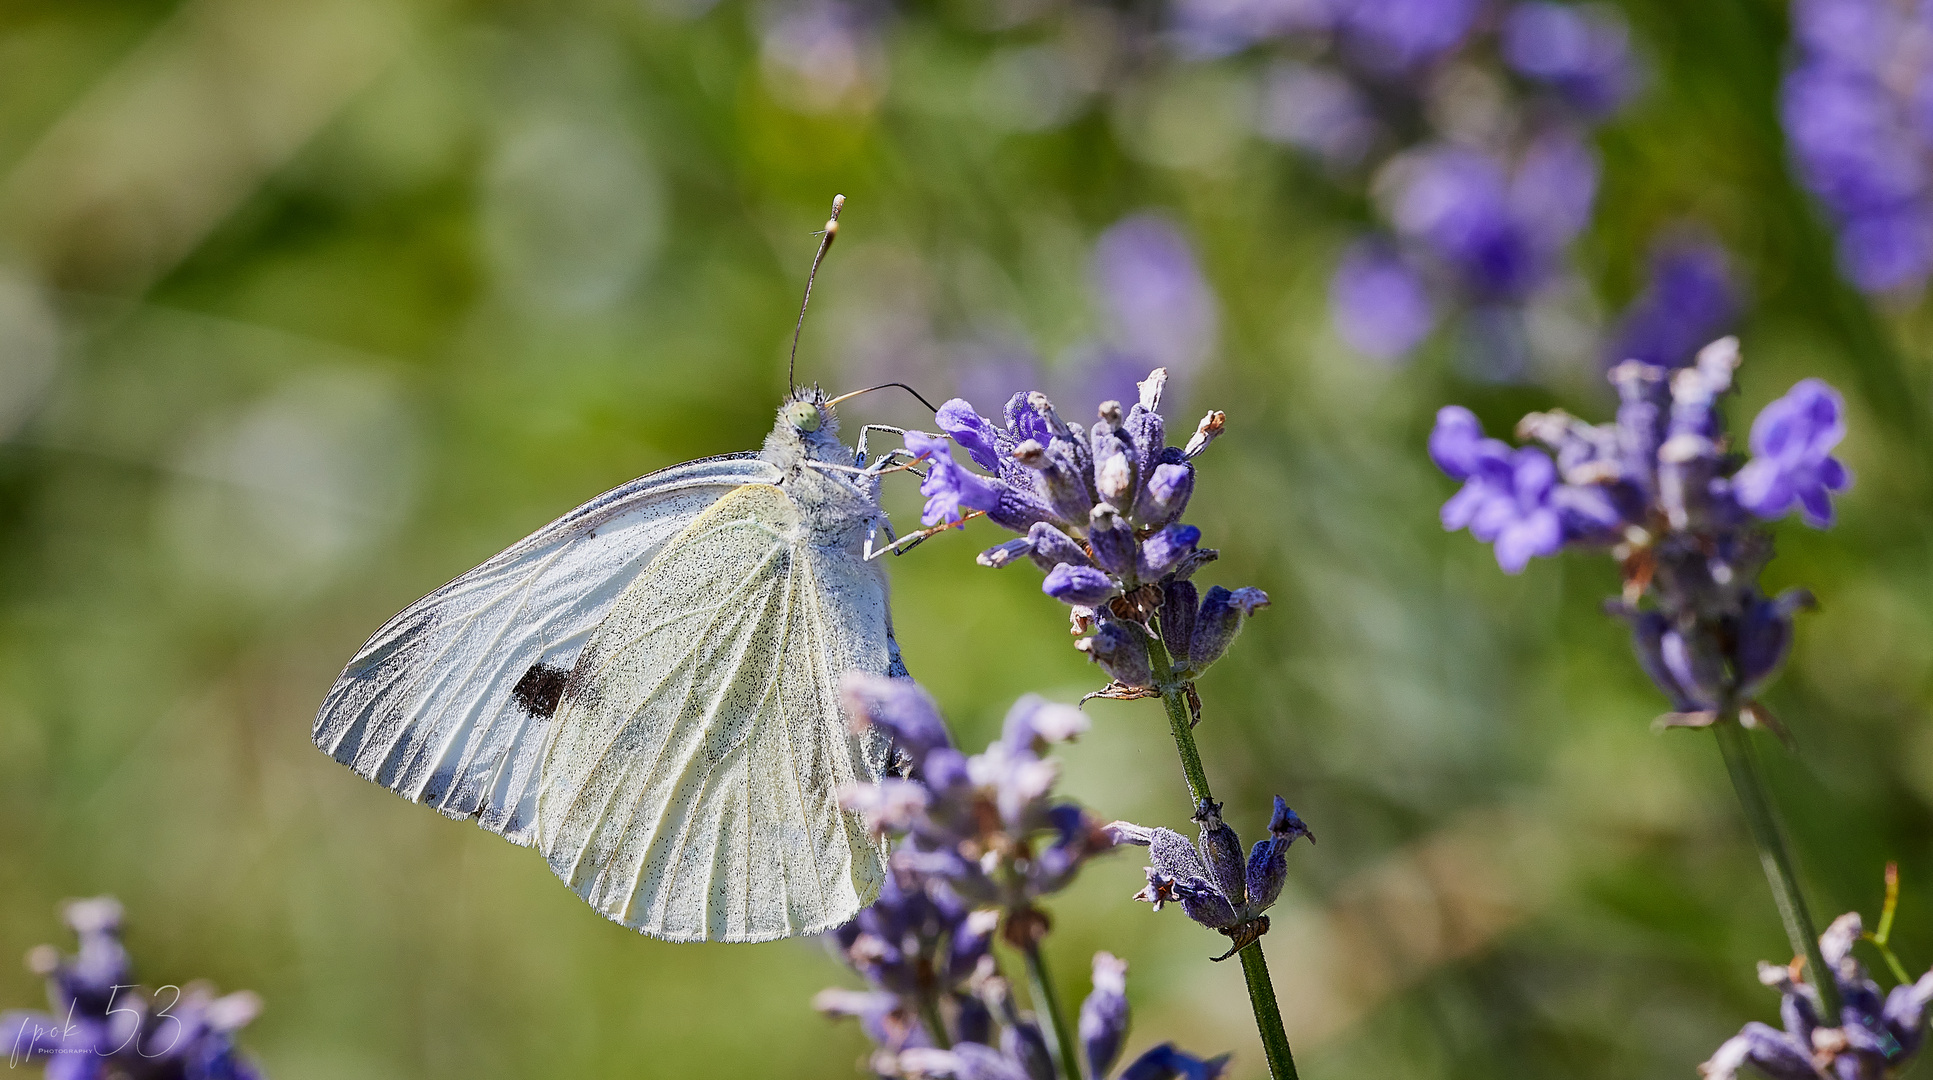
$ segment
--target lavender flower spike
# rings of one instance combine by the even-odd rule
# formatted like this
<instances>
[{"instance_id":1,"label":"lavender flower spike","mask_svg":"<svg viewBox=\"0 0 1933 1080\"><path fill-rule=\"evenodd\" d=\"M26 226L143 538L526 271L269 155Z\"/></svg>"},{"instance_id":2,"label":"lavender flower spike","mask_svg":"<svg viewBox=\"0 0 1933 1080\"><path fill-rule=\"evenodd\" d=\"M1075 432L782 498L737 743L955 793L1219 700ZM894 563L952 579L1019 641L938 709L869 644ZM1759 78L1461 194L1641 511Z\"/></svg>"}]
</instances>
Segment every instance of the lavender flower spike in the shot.
<instances>
[{"instance_id":1,"label":"lavender flower spike","mask_svg":"<svg viewBox=\"0 0 1933 1080\"><path fill-rule=\"evenodd\" d=\"M1156 910L1169 903L1179 903L1190 919L1230 937L1231 948L1216 960L1225 960L1268 931L1269 921L1263 913L1279 898L1285 875L1283 860L1295 838L1313 835L1279 796L1270 822L1271 838L1256 844L1244 869L1237 835L1220 818L1218 805L1204 801L1195 814L1201 830L1199 845L1170 830L1117 821L1106 827L1117 842L1149 847L1150 866L1146 868L1148 884L1135 898L1150 902Z\"/></svg>"},{"instance_id":2,"label":"lavender flower spike","mask_svg":"<svg viewBox=\"0 0 1933 1080\"><path fill-rule=\"evenodd\" d=\"M1754 422L1749 440L1754 457L1733 477L1733 492L1740 505L1758 517L1772 520L1786 514L1797 502L1807 523L1818 529L1832 524L1834 514L1829 492L1843 491L1852 483L1849 471L1830 453L1845 435L1843 398L1819 378L1801 380L1787 394L1767 405Z\"/></svg>"}]
</instances>

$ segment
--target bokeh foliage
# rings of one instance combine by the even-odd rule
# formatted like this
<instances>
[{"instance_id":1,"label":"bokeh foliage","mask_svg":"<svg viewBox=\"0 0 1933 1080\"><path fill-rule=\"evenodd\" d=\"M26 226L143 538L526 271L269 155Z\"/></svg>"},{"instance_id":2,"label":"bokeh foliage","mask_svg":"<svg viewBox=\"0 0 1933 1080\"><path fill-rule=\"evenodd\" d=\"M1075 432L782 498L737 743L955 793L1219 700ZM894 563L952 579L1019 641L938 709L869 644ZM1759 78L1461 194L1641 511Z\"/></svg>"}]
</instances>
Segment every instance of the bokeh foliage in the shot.
<instances>
[{"instance_id":1,"label":"bokeh foliage","mask_svg":"<svg viewBox=\"0 0 1933 1080\"><path fill-rule=\"evenodd\" d=\"M363 784L309 746L310 716L344 659L393 611L575 503L657 466L757 445L770 423L812 234L835 190L851 200L800 351L802 377L844 390L889 370L941 395L967 384L968 341L990 326L1053 357L1096 331L1085 260L1095 234L1127 213L1156 208L1184 226L1222 303L1221 349L1186 389L1176 423L1224 407L1231 431L1205 458L1193 518L1224 555L1206 581L1263 586L1276 601L1202 686L1212 717L1198 735L1231 822L1253 835L1281 792L1322 838L1297 854L1267 945L1307 1076L1681 1077L1745 1019L1771 1016L1751 961L1785 958L1776 916L1708 738L1647 729L1662 706L1598 604L1616 585L1604 559L1568 555L1507 579L1469 537L1443 535L1434 508L1451 490L1421 453L1434 408L1455 399L1501 430L1529 407L1606 416L1611 398L1592 368L1553 370L1537 386L1472 383L1442 347L1399 369L1352 357L1327 328L1324 290L1337 253L1368 212L1361 194L1245 132L1253 65L1139 65L1119 93L1081 100L1043 129L1011 77L1029 45L1103 40L1105 28L1070 16L1003 30L983 0L909 4L887 17L847 89L822 100L760 56L770 10L729 0L703 13L669 0L466 3L395 0L12 0L0 22L0 354L0 952L54 939L60 897L116 893L149 982L205 976L268 1001L245 1040L274 1076L853 1075L860 1037L809 1012L809 993L843 974L816 943L669 947L603 922L554 882L538 857ZM1867 304L1834 277L1830 236L1789 176L1774 108L1786 32L1778 3L1623 3L1652 68L1647 95L1599 136L1606 184L1579 261L1609 311L1633 294L1655 229L1697 220L1733 250L1750 294L1737 425L1805 374L1848 391L1855 487L1830 533L1784 524L1768 585L1807 584L1822 598L1769 702L1796 734L1797 754L1764 747L1820 914L1876 909L1882 864L1899 859L1906 894L1895 942L1910 967L1933 962L1933 508L1928 326L1918 303ZM975 746L1025 690L1070 699L1098 684L1030 570L972 566L992 528L937 538L891 566L906 659ZM1221 940L1131 903L1140 863L1129 853L1096 864L1058 906L1053 960L1073 996L1097 947L1129 959L1138 1045L1173 1037L1263 1074L1237 971L1205 964ZM1186 794L1155 704L1099 702L1094 732L1063 753L1067 790L1107 816L1181 826ZM880 395L851 404L849 418L916 424L911 401ZM36 980L0 964L0 1003L32 1004Z\"/></svg>"}]
</instances>

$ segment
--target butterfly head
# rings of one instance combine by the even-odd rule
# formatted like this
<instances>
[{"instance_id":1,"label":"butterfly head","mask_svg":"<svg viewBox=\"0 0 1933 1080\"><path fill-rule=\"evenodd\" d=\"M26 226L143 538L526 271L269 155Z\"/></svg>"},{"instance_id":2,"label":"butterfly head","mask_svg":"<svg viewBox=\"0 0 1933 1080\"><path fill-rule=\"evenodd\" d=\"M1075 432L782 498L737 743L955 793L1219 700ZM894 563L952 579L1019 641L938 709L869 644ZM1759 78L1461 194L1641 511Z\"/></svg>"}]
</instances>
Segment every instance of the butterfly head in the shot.
<instances>
[{"instance_id":1,"label":"butterfly head","mask_svg":"<svg viewBox=\"0 0 1933 1080\"><path fill-rule=\"evenodd\" d=\"M818 387L800 387L793 390L778 411L777 421L767 443L768 459L786 470L805 459L837 462L843 465L852 463L852 452L840 444L837 434L839 427L836 413L823 392Z\"/></svg>"},{"instance_id":2,"label":"butterfly head","mask_svg":"<svg viewBox=\"0 0 1933 1080\"><path fill-rule=\"evenodd\" d=\"M797 431L803 434L817 431L823 424L820 406L810 401L799 400L789 402L782 408L781 417L783 421Z\"/></svg>"}]
</instances>

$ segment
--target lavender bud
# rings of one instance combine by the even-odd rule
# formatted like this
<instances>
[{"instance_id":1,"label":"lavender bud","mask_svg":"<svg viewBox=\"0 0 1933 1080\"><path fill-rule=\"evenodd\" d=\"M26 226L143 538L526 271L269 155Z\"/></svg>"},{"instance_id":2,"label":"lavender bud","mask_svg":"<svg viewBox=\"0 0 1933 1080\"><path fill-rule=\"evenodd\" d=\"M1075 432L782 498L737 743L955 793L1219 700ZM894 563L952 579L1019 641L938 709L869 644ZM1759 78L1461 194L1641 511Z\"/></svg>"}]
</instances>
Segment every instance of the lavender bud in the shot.
<instances>
[{"instance_id":1,"label":"lavender bud","mask_svg":"<svg viewBox=\"0 0 1933 1080\"><path fill-rule=\"evenodd\" d=\"M1002 568L1022 557L1033 554L1034 545L1029 537L1011 539L982 552L975 559L979 565L995 568Z\"/></svg>"},{"instance_id":2,"label":"lavender bud","mask_svg":"<svg viewBox=\"0 0 1933 1080\"><path fill-rule=\"evenodd\" d=\"M1191 581L1178 579L1164 584L1162 604L1159 614L1160 636L1170 656L1182 662L1188 657L1199 606L1198 590Z\"/></svg>"},{"instance_id":3,"label":"lavender bud","mask_svg":"<svg viewBox=\"0 0 1933 1080\"><path fill-rule=\"evenodd\" d=\"M1123 427L1124 411L1120 402L1116 400L1109 400L1102 403L1098 409L1098 417L1102 422L1101 429L1112 435Z\"/></svg>"},{"instance_id":4,"label":"lavender bud","mask_svg":"<svg viewBox=\"0 0 1933 1080\"><path fill-rule=\"evenodd\" d=\"M1027 539L1032 559L1045 571L1051 571L1057 566L1064 564L1089 568L1094 564L1081 546L1058 528L1049 523L1041 522L1030 527Z\"/></svg>"},{"instance_id":5,"label":"lavender bud","mask_svg":"<svg viewBox=\"0 0 1933 1080\"><path fill-rule=\"evenodd\" d=\"M1095 500L1084 475L1084 465L1073 455L1074 443L1056 437L1046 448L1033 439L1020 443L1013 452L1014 459L1022 465L1039 472L1047 501L1063 522L1077 525L1084 522Z\"/></svg>"},{"instance_id":6,"label":"lavender bud","mask_svg":"<svg viewBox=\"0 0 1933 1080\"><path fill-rule=\"evenodd\" d=\"M1199 826L1199 849L1210 880L1238 908L1246 903L1245 867L1239 836L1220 818L1221 805L1204 799L1200 802L1194 817Z\"/></svg>"},{"instance_id":7,"label":"lavender bud","mask_svg":"<svg viewBox=\"0 0 1933 1080\"><path fill-rule=\"evenodd\" d=\"M1671 623L1662 614L1654 610L1640 610L1621 603L1611 603L1605 610L1626 620L1631 627L1633 648L1641 667L1671 702L1675 712L1695 712L1700 706L1678 682L1664 659L1663 638Z\"/></svg>"},{"instance_id":8,"label":"lavender bud","mask_svg":"<svg viewBox=\"0 0 1933 1080\"><path fill-rule=\"evenodd\" d=\"M964 981L976 970L982 958L989 956L994 935L999 926L999 912L990 908L969 913L953 931L948 949L947 973L954 982Z\"/></svg>"},{"instance_id":9,"label":"lavender bud","mask_svg":"<svg viewBox=\"0 0 1933 1080\"><path fill-rule=\"evenodd\" d=\"M1055 566L1049 571L1042 585L1044 593L1067 604L1085 607L1097 607L1117 592L1116 584L1103 572L1092 567L1063 563Z\"/></svg>"},{"instance_id":10,"label":"lavender bud","mask_svg":"<svg viewBox=\"0 0 1933 1080\"><path fill-rule=\"evenodd\" d=\"M1166 449L1164 420L1160 414L1142 405L1137 405L1131 409L1123 426L1124 431L1133 446L1137 475L1144 477L1160 462L1162 452Z\"/></svg>"},{"instance_id":11,"label":"lavender bud","mask_svg":"<svg viewBox=\"0 0 1933 1080\"><path fill-rule=\"evenodd\" d=\"M1242 588L1232 592L1220 586L1212 586L1204 599L1196 621L1190 647L1188 666L1191 673L1198 675L1205 671L1225 653L1249 615L1269 604L1267 594L1256 588Z\"/></svg>"},{"instance_id":12,"label":"lavender bud","mask_svg":"<svg viewBox=\"0 0 1933 1080\"><path fill-rule=\"evenodd\" d=\"M1098 463L1095 474L1097 494L1105 501L1120 506L1133 507L1135 491L1135 460L1126 448L1117 446L1106 456L1097 456Z\"/></svg>"},{"instance_id":13,"label":"lavender bud","mask_svg":"<svg viewBox=\"0 0 1933 1080\"><path fill-rule=\"evenodd\" d=\"M1130 1022L1130 1010L1125 994L1127 963L1106 952L1097 952L1092 961L1091 991L1082 1004L1079 1020L1079 1035L1089 1067L1089 1075L1096 1078L1106 1077L1119 1057Z\"/></svg>"},{"instance_id":14,"label":"lavender bud","mask_svg":"<svg viewBox=\"0 0 1933 1080\"><path fill-rule=\"evenodd\" d=\"M1312 833L1281 797L1276 796L1270 823L1270 836L1252 847L1246 867L1246 877L1249 914L1256 914L1271 906L1279 896L1286 877L1286 854L1295 839L1306 836L1313 841Z\"/></svg>"},{"instance_id":15,"label":"lavender bud","mask_svg":"<svg viewBox=\"0 0 1933 1080\"><path fill-rule=\"evenodd\" d=\"M990 1010L976 997L965 994L955 994L953 998L957 1008L954 1026L958 1042L990 1045L993 1040L994 1021Z\"/></svg>"},{"instance_id":16,"label":"lavender bud","mask_svg":"<svg viewBox=\"0 0 1933 1080\"><path fill-rule=\"evenodd\" d=\"M1018 1011L1006 979L993 977L985 980L982 986L982 996L990 1010L1001 1022L1000 1042L1002 1051L1009 1062L1018 1064L1028 1080L1055 1080L1055 1071L1045 1038L1038 1024Z\"/></svg>"},{"instance_id":17,"label":"lavender bud","mask_svg":"<svg viewBox=\"0 0 1933 1080\"><path fill-rule=\"evenodd\" d=\"M1175 521L1185 511L1194 485L1194 471L1191 464L1164 461L1154 467L1140 493L1135 506L1135 520L1143 526L1158 527Z\"/></svg>"},{"instance_id":18,"label":"lavender bud","mask_svg":"<svg viewBox=\"0 0 1933 1080\"><path fill-rule=\"evenodd\" d=\"M1709 633L1695 626L1689 634L1675 627L1664 630L1661 641L1661 653L1665 666L1684 693L1703 709L1715 708L1726 687L1727 677L1724 660L1717 644Z\"/></svg>"},{"instance_id":19,"label":"lavender bud","mask_svg":"<svg viewBox=\"0 0 1933 1080\"><path fill-rule=\"evenodd\" d=\"M1204 926L1216 929L1230 929L1244 921L1229 900L1207 879L1198 877L1177 882L1174 891L1188 918Z\"/></svg>"},{"instance_id":20,"label":"lavender bud","mask_svg":"<svg viewBox=\"0 0 1933 1080\"><path fill-rule=\"evenodd\" d=\"M1193 526L1172 525L1148 537L1142 544L1138 572L1142 580L1158 580L1174 570L1185 558L1194 553L1201 532Z\"/></svg>"},{"instance_id":21,"label":"lavender bud","mask_svg":"<svg viewBox=\"0 0 1933 1080\"><path fill-rule=\"evenodd\" d=\"M1811 593L1803 589L1793 589L1772 600L1759 599L1749 604L1739 621L1733 659L1740 697L1749 697L1778 671L1790 649L1793 634L1792 613L1800 608L1813 606Z\"/></svg>"},{"instance_id":22,"label":"lavender bud","mask_svg":"<svg viewBox=\"0 0 1933 1080\"><path fill-rule=\"evenodd\" d=\"M1045 1038L1038 1024L1030 1019L1017 1019L1003 1027L1000 1037L1002 1050L1009 1059L1019 1062L1029 1080L1056 1080L1056 1074Z\"/></svg>"},{"instance_id":23,"label":"lavender bud","mask_svg":"<svg viewBox=\"0 0 1933 1080\"><path fill-rule=\"evenodd\" d=\"M1217 438L1223 433L1226 421L1225 413L1218 411L1209 411L1200 422L1196 430L1184 448L1185 455L1191 459L1199 455Z\"/></svg>"},{"instance_id":24,"label":"lavender bud","mask_svg":"<svg viewBox=\"0 0 1933 1080\"><path fill-rule=\"evenodd\" d=\"M1153 684L1145 641L1137 634L1116 621L1108 620L1103 623L1094 635L1076 641L1075 647L1101 666L1114 680L1130 686L1145 687Z\"/></svg>"},{"instance_id":25,"label":"lavender bud","mask_svg":"<svg viewBox=\"0 0 1933 1080\"><path fill-rule=\"evenodd\" d=\"M1089 520L1089 541L1095 560L1101 568L1118 577L1128 579L1133 577L1137 568L1138 554L1134 531L1112 506L1102 502L1092 510Z\"/></svg>"}]
</instances>

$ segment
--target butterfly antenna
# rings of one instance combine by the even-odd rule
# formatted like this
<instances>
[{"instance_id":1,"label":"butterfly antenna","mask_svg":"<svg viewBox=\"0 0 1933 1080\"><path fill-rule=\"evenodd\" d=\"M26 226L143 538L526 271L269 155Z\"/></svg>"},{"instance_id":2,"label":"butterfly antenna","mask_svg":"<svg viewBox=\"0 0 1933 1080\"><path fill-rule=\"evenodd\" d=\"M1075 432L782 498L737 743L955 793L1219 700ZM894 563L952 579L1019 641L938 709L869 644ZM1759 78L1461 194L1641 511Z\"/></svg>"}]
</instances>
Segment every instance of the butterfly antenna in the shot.
<instances>
[{"instance_id":1,"label":"butterfly antenna","mask_svg":"<svg viewBox=\"0 0 1933 1080\"><path fill-rule=\"evenodd\" d=\"M795 386L796 355L804 320L817 270L837 236L838 220L846 198L841 194L835 194L830 215L822 231L822 238L810 270L792 343L788 369L788 389Z\"/></svg>"},{"instance_id":2,"label":"butterfly antenna","mask_svg":"<svg viewBox=\"0 0 1933 1080\"><path fill-rule=\"evenodd\" d=\"M825 403L831 406L855 397L878 390L890 388L899 388L905 390L930 411L937 414L937 408L915 389L906 384L898 382L888 382L843 394Z\"/></svg>"}]
</instances>

